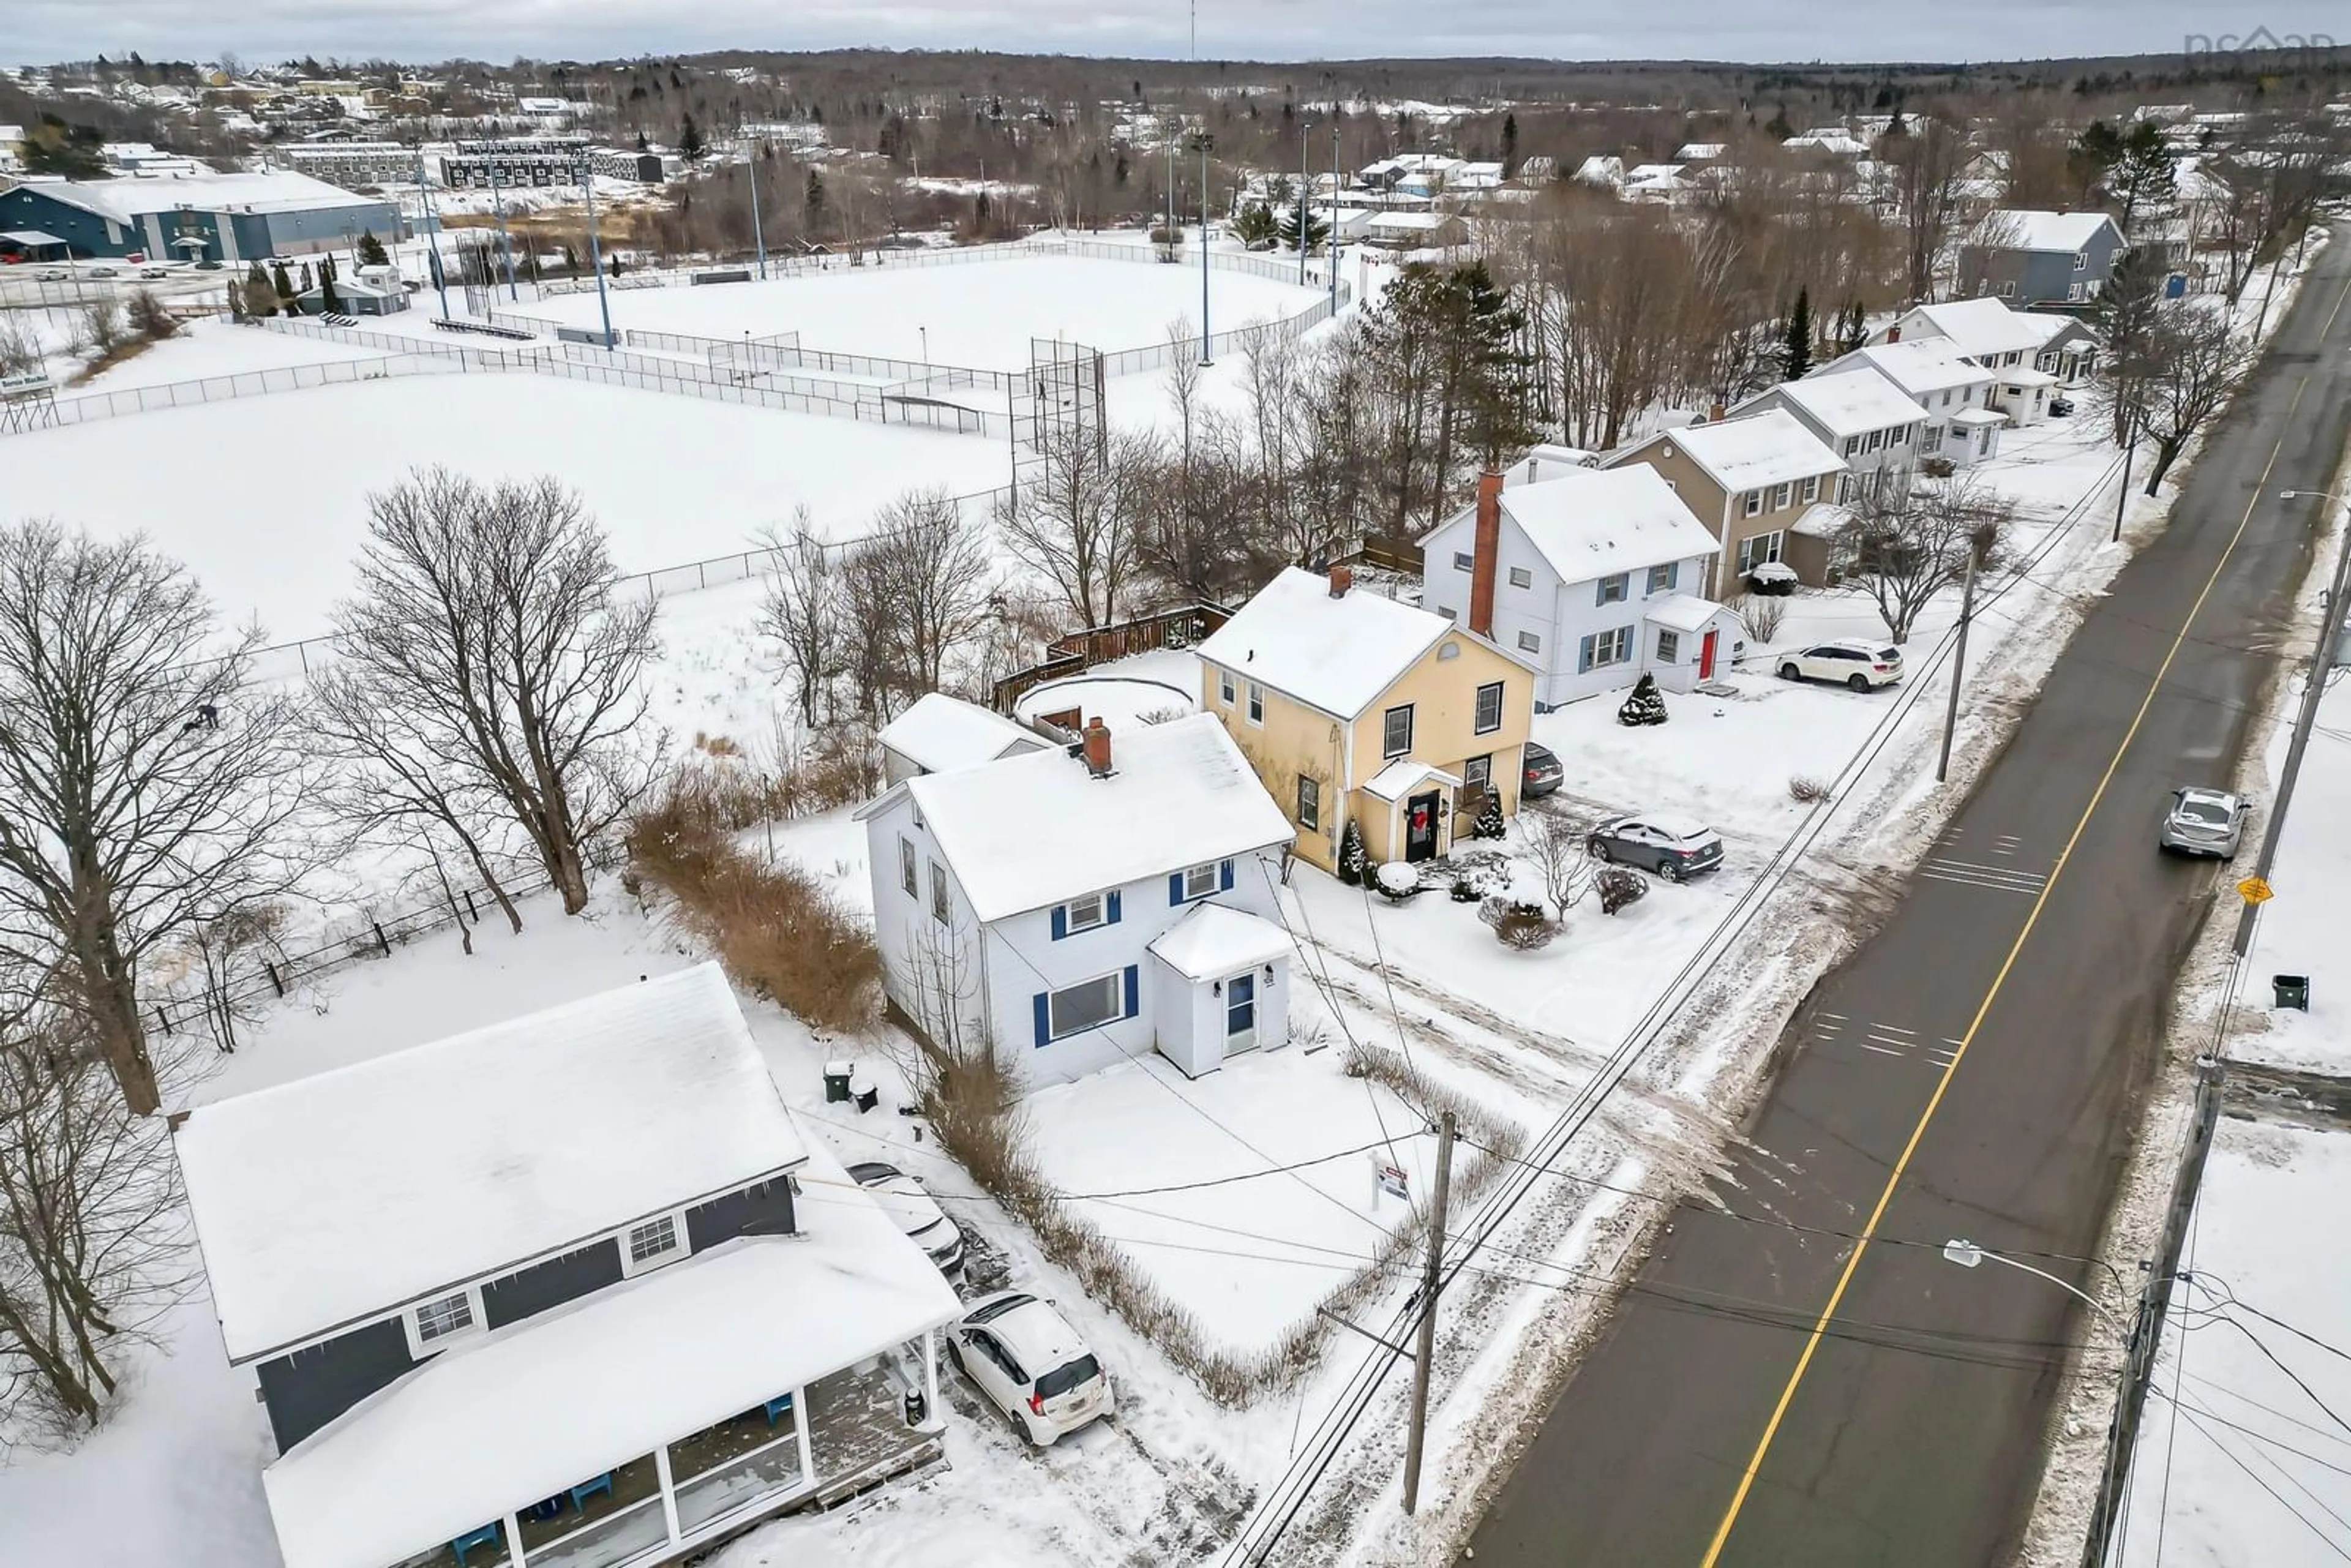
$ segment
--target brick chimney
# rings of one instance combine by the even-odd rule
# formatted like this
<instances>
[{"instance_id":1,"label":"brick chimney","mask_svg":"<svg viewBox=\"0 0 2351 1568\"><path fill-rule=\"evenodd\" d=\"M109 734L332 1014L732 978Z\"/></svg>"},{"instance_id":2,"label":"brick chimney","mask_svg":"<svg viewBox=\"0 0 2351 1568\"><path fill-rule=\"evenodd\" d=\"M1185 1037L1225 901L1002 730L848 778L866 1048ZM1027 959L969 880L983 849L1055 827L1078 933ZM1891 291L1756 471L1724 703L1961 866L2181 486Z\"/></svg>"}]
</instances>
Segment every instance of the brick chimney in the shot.
<instances>
[{"instance_id":1,"label":"brick chimney","mask_svg":"<svg viewBox=\"0 0 2351 1568\"><path fill-rule=\"evenodd\" d=\"M1888 328L1886 331L1886 341L1890 343L1899 341L1901 338L1901 329L1898 324Z\"/></svg>"},{"instance_id":2,"label":"brick chimney","mask_svg":"<svg viewBox=\"0 0 2351 1568\"><path fill-rule=\"evenodd\" d=\"M1334 599L1343 598L1352 588L1352 569L1344 563L1332 562L1328 569L1330 596Z\"/></svg>"},{"instance_id":3,"label":"brick chimney","mask_svg":"<svg viewBox=\"0 0 2351 1568\"><path fill-rule=\"evenodd\" d=\"M1111 733L1101 718L1097 716L1089 718L1081 734L1084 759L1091 774L1098 778L1108 776L1112 769L1112 741Z\"/></svg>"},{"instance_id":4,"label":"brick chimney","mask_svg":"<svg viewBox=\"0 0 2351 1568\"><path fill-rule=\"evenodd\" d=\"M1708 423L1718 423L1723 421L1727 414L1726 406L1719 402L1709 405L1708 419Z\"/></svg>"},{"instance_id":5,"label":"brick chimney","mask_svg":"<svg viewBox=\"0 0 2351 1568\"><path fill-rule=\"evenodd\" d=\"M1479 477L1476 504L1471 583L1468 613L1468 629L1481 635L1491 636L1499 531L1499 500L1503 486L1500 474L1489 470Z\"/></svg>"}]
</instances>

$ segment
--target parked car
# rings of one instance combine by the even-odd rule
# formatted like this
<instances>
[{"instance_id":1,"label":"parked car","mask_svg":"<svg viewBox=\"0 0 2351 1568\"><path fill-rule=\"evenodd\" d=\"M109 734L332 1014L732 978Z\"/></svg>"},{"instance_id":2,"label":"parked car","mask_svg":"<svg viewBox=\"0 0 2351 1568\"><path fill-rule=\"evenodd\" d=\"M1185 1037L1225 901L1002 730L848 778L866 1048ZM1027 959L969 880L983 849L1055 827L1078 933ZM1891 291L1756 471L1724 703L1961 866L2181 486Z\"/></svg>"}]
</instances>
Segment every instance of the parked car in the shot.
<instances>
[{"instance_id":1,"label":"parked car","mask_svg":"<svg viewBox=\"0 0 2351 1568\"><path fill-rule=\"evenodd\" d=\"M100 266L89 269L86 276L93 279L113 279L120 276L119 269L111 267Z\"/></svg>"},{"instance_id":2,"label":"parked car","mask_svg":"<svg viewBox=\"0 0 2351 1568\"><path fill-rule=\"evenodd\" d=\"M2210 856L2233 860L2240 846L2248 802L2232 793L2201 787L2182 787L2172 791L2171 804L2158 839L2160 852Z\"/></svg>"},{"instance_id":3,"label":"parked car","mask_svg":"<svg viewBox=\"0 0 2351 1568\"><path fill-rule=\"evenodd\" d=\"M959 1228L915 1178L883 1162L863 1162L847 1166L847 1175L874 1196L880 1206L912 1240L924 1249L943 1273L953 1274L965 1262L966 1244Z\"/></svg>"},{"instance_id":4,"label":"parked car","mask_svg":"<svg viewBox=\"0 0 2351 1568\"><path fill-rule=\"evenodd\" d=\"M1614 818L1597 825L1587 837L1587 852L1594 859L1647 869L1665 880L1675 883L1719 867L1724 848L1718 833L1697 821L1666 812Z\"/></svg>"},{"instance_id":5,"label":"parked car","mask_svg":"<svg viewBox=\"0 0 2351 1568\"><path fill-rule=\"evenodd\" d=\"M2063 396L2052 397L2047 406L2047 413L2053 417L2068 417L2074 413L2074 404L2070 398Z\"/></svg>"},{"instance_id":6,"label":"parked car","mask_svg":"<svg viewBox=\"0 0 2351 1568\"><path fill-rule=\"evenodd\" d=\"M1829 681L1844 685L1858 693L1898 682L1903 674L1901 652L1892 645L1856 640L1838 640L1780 655L1778 673L1784 679Z\"/></svg>"},{"instance_id":7,"label":"parked car","mask_svg":"<svg viewBox=\"0 0 2351 1568\"><path fill-rule=\"evenodd\" d=\"M945 1331L948 1359L1041 1448L1097 1418L1115 1414L1114 1392L1096 1356L1050 1303L1019 1291L1005 1291L980 1299Z\"/></svg>"},{"instance_id":8,"label":"parked car","mask_svg":"<svg viewBox=\"0 0 2351 1568\"><path fill-rule=\"evenodd\" d=\"M71 275L68 268L57 267L47 267L39 270L36 275L38 281L48 282L68 281Z\"/></svg>"},{"instance_id":9,"label":"parked car","mask_svg":"<svg viewBox=\"0 0 2351 1568\"><path fill-rule=\"evenodd\" d=\"M1523 747L1523 770L1520 791L1521 800L1534 799L1552 794L1562 786L1564 776L1563 766L1557 755L1540 744L1529 740Z\"/></svg>"},{"instance_id":10,"label":"parked car","mask_svg":"<svg viewBox=\"0 0 2351 1568\"><path fill-rule=\"evenodd\" d=\"M224 264L216 259L206 259L194 264L194 269L200 271L216 271L223 270Z\"/></svg>"},{"instance_id":11,"label":"parked car","mask_svg":"<svg viewBox=\"0 0 2351 1568\"><path fill-rule=\"evenodd\" d=\"M138 276L141 279L149 281L165 279L169 275L169 270L161 265L150 265L140 268Z\"/></svg>"}]
</instances>

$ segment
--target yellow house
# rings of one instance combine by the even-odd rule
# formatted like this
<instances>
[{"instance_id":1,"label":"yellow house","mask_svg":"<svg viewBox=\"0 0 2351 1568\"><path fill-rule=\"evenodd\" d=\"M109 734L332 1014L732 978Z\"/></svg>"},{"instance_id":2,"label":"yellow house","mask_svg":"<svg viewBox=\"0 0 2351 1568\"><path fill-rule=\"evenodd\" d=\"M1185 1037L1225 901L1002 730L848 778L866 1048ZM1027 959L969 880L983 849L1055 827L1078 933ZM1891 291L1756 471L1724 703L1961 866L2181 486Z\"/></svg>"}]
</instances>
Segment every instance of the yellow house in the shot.
<instances>
[{"instance_id":1,"label":"yellow house","mask_svg":"<svg viewBox=\"0 0 2351 1568\"><path fill-rule=\"evenodd\" d=\"M1449 852L1457 831L1467 833L1475 800L1492 789L1506 817L1516 812L1536 676L1527 664L1444 616L1353 588L1346 566L1323 574L1286 570L1201 645L1204 707L1217 716L1297 830L1296 853L1328 872L1334 869L1346 822L1357 822L1370 863L1424 861Z\"/></svg>"}]
</instances>

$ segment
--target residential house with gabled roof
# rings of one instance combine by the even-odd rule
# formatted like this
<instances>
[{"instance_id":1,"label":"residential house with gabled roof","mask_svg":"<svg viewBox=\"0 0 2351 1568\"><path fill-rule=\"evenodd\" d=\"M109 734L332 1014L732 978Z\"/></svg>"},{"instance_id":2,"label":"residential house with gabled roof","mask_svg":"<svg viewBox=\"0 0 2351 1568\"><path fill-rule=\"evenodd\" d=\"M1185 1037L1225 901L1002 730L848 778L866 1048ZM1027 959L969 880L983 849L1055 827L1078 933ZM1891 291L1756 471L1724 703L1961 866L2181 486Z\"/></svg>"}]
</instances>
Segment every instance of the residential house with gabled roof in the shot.
<instances>
[{"instance_id":1,"label":"residential house with gabled roof","mask_svg":"<svg viewBox=\"0 0 2351 1568\"><path fill-rule=\"evenodd\" d=\"M173 1118L175 1149L223 1341L231 1364L253 1372L278 1455L260 1475L285 1568L381 1568L544 1562L646 1564L686 1555L776 1510L851 1493L940 1453L934 1334L959 1307L931 1260L793 1124L718 967L710 964L201 1107ZM797 1183L823 1182L827 1201L802 1208Z\"/></svg>"},{"instance_id":2,"label":"residential house with gabled roof","mask_svg":"<svg viewBox=\"0 0 2351 1568\"><path fill-rule=\"evenodd\" d=\"M903 779L855 813L866 829L876 932L892 1018L946 1050L993 1049L1017 1080L1028 1083L1063 1082L1156 1051L1196 1077L1238 1053L1286 1042L1290 943L1275 894L1293 829L1217 717L1200 714L1113 733L1096 716L1077 744Z\"/></svg>"},{"instance_id":3,"label":"residential house with gabled roof","mask_svg":"<svg viewBox=\"0 0 2351 1568\"><path fill-rule=\"evenodd\" d=\"M925 694L880 730L876 738L883 756L885 782L893 784L918 774L953 771L1047 747L1049 742L1023 726L987 708L944 693Z\"/></svg>"},{"instance_id":4,"label":"residential house with gabled roof","mask_svg":"<svg viewBox=\"0 0 2351 1568\"><path fill-rule=\"evenodd\" d=\"M1481 478L1476 503L1448 518L1422 540L1425 604L1447 618L1468 622L1483 612L1495 639L1537 665L1536 701L1546 707L1624 687L1650 673L1667 689L1684 691L1714 675L1743 650L1735 615L1696 592L1720 546L1656 470L1638 465L1606 471L1557 464L1532 480L1512 484L1501 474Z\"/></svg>"},{"instance_id":5,"label":"residential house with gabled roof","mask_svg":"<svg viewBox=\"0 0 2351 1568\"><path fill-rule=\"evenodd\" d=\"M1921 457L1939 457L1962 468L1996 455L2001 430L2009 417L1991 406L1998 383L1993 373L1978 366L1945 340L1924 339L1866 346L1831 361L1821 371L1840 373L1858 370L1873 371L1928 413L1918 447Z\"/></svg>"},{"instance_id":6,"label":"residential house with gabled roof","mask_svg":"<svg viewBox=\"0 0 2351 1568\"><path fill-rule=\"evenodd\" d=\"M1732 421L1775 408L1788 413L1842 457L1847 472L1839 476L1836 500L1846 502L1883 474L1887 483L1907 485L1920 455L1919 440L1928 421L1926 411L1877 373L1860 368L1821 372L1770 387L1730 410Z\"/></svg>"},{"instance_id":7,"label":"residential house with gabled roof","mask_svg":"<svg viewBox=\"0 0 2351 1568\"><path fill-rule=\"evenodd\" d=\"M1655 468L1722 548L1696 592L1708 599L1722 599L1758 569L1784 561L1788 531L1810 507L1834 497L1844 460L1791 413L1776 407L1742 419L1718 421L1665 431L1607 455L1603 468L1638 465Z\"/></svg>"},{"instance_id":8,"label":"residential house with gabled roof","mask_svg":"<svg viewBox=\"0 0 2351 1568\"><path fill-rule=\"evenodd\" d=\"M2000 298L1983 298L1913 307L1871 338L1873 343L1944 340L1970 361L1995 374L2029 368L2052 377L2056 385L2074 388L2086 384L2095 373L2100 343L2097 332L2079 318L2050 312L2014 309Z\"/></svg>"},{"instance_id":9,"label":"residential house with gabled roof","mask_svg":"<svg viewBox=\"0 0 2351 1568\"><path fill-rule=\"evenodd\" d=\"M1959 246L1957 292L1963 296L1993 296L2022 307L2053 303L2082 304L2095 298L2111 277L2114 263L2127 244L2115 219L2102 212L2060 212L2027 209L1995 209L1988 213Z\"/></svg>"},{"instance_id":10,"label":"residential house with gabled roof","mask_svg":"<svg viewBox=\"0 0 2351 1568\"><path fill-rule=\"evenodd\" d=\"M1324 575L1290 568L1269 583L1200 646L1204 707L1221 720L1294 828L1297 856L1326 871L1334 869L1347 823L1356 823L1371 862L1422 861L1446 853L1488 790L1496 795L1506 816L1515 813L1534 700L1535 671L1530 656L1499 645L1473 611L1465 622L1357 587L1343 564Z\"/></svg>"}]
</instances>

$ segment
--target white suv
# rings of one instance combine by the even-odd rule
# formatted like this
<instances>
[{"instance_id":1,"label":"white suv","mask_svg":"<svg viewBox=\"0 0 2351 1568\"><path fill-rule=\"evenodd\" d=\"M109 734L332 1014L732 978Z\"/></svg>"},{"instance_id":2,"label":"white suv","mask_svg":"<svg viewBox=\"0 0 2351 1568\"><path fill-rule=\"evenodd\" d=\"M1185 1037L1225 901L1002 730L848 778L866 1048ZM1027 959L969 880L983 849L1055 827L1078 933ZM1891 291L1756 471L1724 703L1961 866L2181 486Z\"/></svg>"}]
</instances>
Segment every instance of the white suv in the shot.
<instances>
[{"instance_id":1,"label":"white suv","mask_svg":"<svg viewBox=\"0 0 2351 1568\"><path fill-rule=\"evenodd\" d=\"M1892 684L1902 678L1903 664L1900 650L1888 644L1855 640L1839 640L1782 654L1777 666L1779 675L1787 680L1807 679L1835 682L1860 693Z\"/></svg>"},{"instance_id":2,"label":"white suv","mask_svg":"<svg viewBox=\"0 0 2351 1568\"><path fill-rule=\"evenodd\" d=\"M1115 1414L1113 1389L1095 1356L1050 1303L1019 1291L1007 1290L980 1299L946 1330L948 1357L987 1396L1023 1428L1033 1444L1043 1447L1100 1417Z\"/></svg>"}]
</instances>

